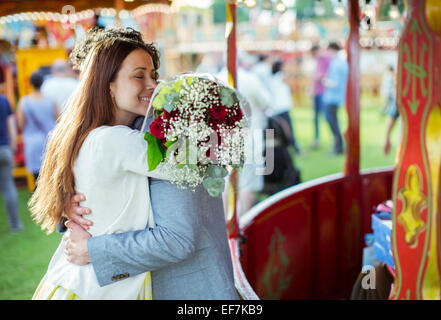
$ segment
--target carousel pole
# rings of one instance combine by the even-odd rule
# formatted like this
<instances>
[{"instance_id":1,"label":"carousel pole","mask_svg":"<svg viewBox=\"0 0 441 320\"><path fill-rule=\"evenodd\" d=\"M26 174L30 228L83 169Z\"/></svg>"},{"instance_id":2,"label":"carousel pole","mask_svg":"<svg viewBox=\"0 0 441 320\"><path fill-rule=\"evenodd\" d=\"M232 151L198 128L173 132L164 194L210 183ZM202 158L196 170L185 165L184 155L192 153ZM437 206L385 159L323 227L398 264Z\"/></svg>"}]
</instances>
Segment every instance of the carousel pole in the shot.
<instances>
[{"instance_id":1,"label":"carousel pole","mask_svg":"<svg viewBox=\"0 0 441 320\"><path fill-rule=\"evenodd\" d=\"M340 229L341 229L339 242L342 249L338 260L339 266L340 290L346 294L350 293L353 283L357 277L361 268L362 258L361 254L363 246L362 236L365 226L369 223L364 217L362 210L361 189L361 179L359 171L360 155L360 81L359 58L360 49L359 42L359 2L354 0L349 0L348 5L349 35L346 44L347 56L349 68L346 92L346 110L348 117L348 127L345 133L346 141L346 155L344 171L345 179L343 186L345 197L342 199L340 217Z\"/></svg>"},{"instance_id":2,"label":"carousel pole","mask_svg":"<svg viewBox=\"0 0 441 320\"><path fill-rule=\"evenodd\" d=\"M238 174L236 169L235 168L229 177L227 219L227 230L230 249L232 260L235 286L242 300L260 300L249 283L244 273L240 263L240 234L237 209L238 185ZM228 84L237 89L237 59L236 36L236 28L237 18L236 14L237 4L236 0L229 0L226 4L226 27L227 49L227 60Z\"/></svg>"},{"instance_id":3,"label":"carousel pole","mask_svg":"<svg viewBox=\"0 0 441 320\"><path fill-rule=\"evenodd\" d=\"M441 111L440 103L441 93L441 42L440 38L441 2L429 0L407 0L407 14L398 49L397 105L402 121L401 143L398 149L393 185L394 210L392 216L392 235L391 239L395 268L395 280L390 299L410 299L439 300L441 296L440 248L441 188Z\"/></svg>"},{"instance_id":4,"label":"carousel pole","mask_svg":"<svg viewBox=\"0 0 441 320\"><path fill-rule=\"evenodd\" d=\"M360 150L360 85L359 54L360 50L359 41L359 8L358 1L348 1L348 8L350 31L347 43L347 53L349 66L349 70L346 95L346 108L348 116L348 128L346 133L347 153L346 151L345 170L344 168L345 175L354 176L359 176Z\"/></svg>"}]
</instances>

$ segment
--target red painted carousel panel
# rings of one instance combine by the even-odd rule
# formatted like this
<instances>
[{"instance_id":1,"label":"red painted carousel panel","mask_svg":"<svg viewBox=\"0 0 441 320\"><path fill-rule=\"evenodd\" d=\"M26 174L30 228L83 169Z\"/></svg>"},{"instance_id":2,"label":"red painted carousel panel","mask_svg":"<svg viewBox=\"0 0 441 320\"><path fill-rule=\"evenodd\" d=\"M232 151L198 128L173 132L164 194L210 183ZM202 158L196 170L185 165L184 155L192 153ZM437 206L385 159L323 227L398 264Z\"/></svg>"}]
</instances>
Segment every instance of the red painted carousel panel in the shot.
<instances>
[{"instance_id":1,"label":"red painted carousel panel","mask_svg":"<svg viewBox=\"0 0 441 320\"><path fill-rule=\"evenodd\" d=\"M360 218L361 215L371 215L371 206L359 208L348 200L354 192L347 189L352 185L348 178L340 174L331 176L300 184L285 190L265 200L241 217L240 225L247 242L241 245L242 253L240 261L246 277L260 298L267 299L324 299L347 298L356 276L360 272L361 260L361 249L357 251L363 236L360 220L367 220L367 216ZM381 201L391 197L390 183L392 175L392 168L383 170L368 171L360 177L369 181L384 181L385 186L380 188L381 194L385 193ZM369 197L382 197L372 190L364 196L364 203L376 203ZM380 187L376 182L371 185Z\"/></svg>"},{"instance_id":2,"label":"red painted carousel panel","mask_svg":"<svg viewBox=\"0 0 441 320\"><path fill-rule=\"evenodd\" d=\"M341 230L340 232L341 240L340 244L341 248L341 253L339 257L340 261L340 267L341 289L345 296L349 296L352 287L361 269L361 256L363 247L361 229L362 214L361 205L361 181L360 177L356 177L348 176L342 185L341 197L340 224Z\"/></svg>"},{"instance_id":3,"label":"red painted carousel panel","mask_svg":"<svg viewBox=\"0 0 441 320\"><path fill-rule=\"evenodd\" d=\"M319 299L329 299L335 295L338 287L339 280L338 276L339 256L339 243L340 231L339 214L340 210L339 196L340 186L337 184L329 184L324 186L320 191L315 192L317 206L316 211L317 219L316 223L317 229L317 260L315 266L316 271L315 296Z\"/></svg>"},{"instance_id":4,"label":"red painted carousel panel","mask_svg":"<svg viewBox=\"0 0 441 320\"><path fill-rule=\"evenodd\" d=\"M335 266L328 268L333 255L332 250L337 250L335 238L337 222L332 221L336 213L326 209L332 208L333 198L341 198L335 194L342 180L340 174L328 179L318 179L317 185L305 183L299 187L295 186L268 199L248 212L246 216L241 217L241 226L247 241L241 248L244 248L241 262L248 280L261 298L266 299L310 299L316 296L320 298L327 298L319 287L319 279L323 281L327 292L334 290L335 278ZM325 256L321 261L317 261L319 243L321 243L321 254L329 253L331 256ZM323 193L324 197L317 197L323 187L328 188L330 193ZM321 218L318 215L318 209L321 205L323 209ZM317 239L321 229L323 233L323 239ZM320 272L324 269L329 271Z\"/></svg>"},{"instance_id":5,"label":"red painted carousel panel","mask_svg":"<svg viewBox=\"0 0 441 320\"><path fill-rule=\"evenodd\" d=\"M241 230L243 242L241 240L240 251L240 263L249 283L254 287L257 277L255 271L256 262L255 262L253 254L254 252L253 248L258 242L258 237L255 236L255 228L251 227L246 230ZM251 250L248 249L251 248Z\"/></svg>"},{"instance_id":6,"label":"red painted carousel panel","mask_svg":"<svg viewBox=\"0 0 441 320\"><path fill-rule=\"evenodd\" d=\"M312 256L313 252L312 241L313 233L311 199L311 192L304 192L293 199L289 198L279 202L277 207L268 208L264 214L255 221L255 233L259 235L259 244L255 246L256 268L257 281L255 287L257 294L264 299L307 299L310 295L312 280Z\"/></svg>"}]
</instances>

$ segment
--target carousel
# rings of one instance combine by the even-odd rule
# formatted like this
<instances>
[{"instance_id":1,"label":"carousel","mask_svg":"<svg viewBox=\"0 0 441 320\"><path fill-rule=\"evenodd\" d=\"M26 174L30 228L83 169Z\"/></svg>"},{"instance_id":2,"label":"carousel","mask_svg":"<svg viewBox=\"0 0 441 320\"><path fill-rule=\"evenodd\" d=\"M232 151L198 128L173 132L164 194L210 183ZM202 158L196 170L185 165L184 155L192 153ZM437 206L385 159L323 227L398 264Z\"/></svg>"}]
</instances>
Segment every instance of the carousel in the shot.
<instances>
[{"instance_id":1,"label":"carousel","mask_svg":"<svg viewBox=\"0 0 441 320\"><path fill-rule=\"evenodd\" d=\"M393 199L391 226L384 245L393 259L390 268L394 283L388 299L440 299L440 213L441 150L440 63L441 2L428 0L407 0L406 5L406 18L398 46L397 84L396 89L398 109L403 122L401 140L396 157L396 165L392 168L359 171L360 157L359 121L360 115L359 32L360 22L363 17L358 1L348 1L348 16L350 28L346 46L349 66L349 74L346 103L349 124L346 134L347 148L344 172L304 183L284 190L260 203L239 219L230 220L230 237L238 285L246 297L258 297L262 299L348 299L362 265L363 236L371 231L373 207L388 199ZM234 51L234 40L230 40L230 51ZM234 80L233 62L229 67ZM234 11L234 5L230 5L230 10Z\"/></svg>"},{"instance_id":2,"label":"carousel","mask_svg":"<svg viewBox=\"0 0 441 320\"><path fill-rule=\"evenodd\" d=\"M436 0L405 0L406 18L399 38L396 90L397 104L402 122L402 133L394 167L360 170L360 93L362 84L360 80L360 25L367 22L362 7L372 1L347 0L347 13L349 31L346 43L349 72L346 100L348 127L345 135L347 143L344 172L299 184L281 191L264 200L239 217L236 204L238 200L237 172L233 172L230 180L227 224L230 248L232 254L236 288L243 299L349 299L354 285L362 270L362 254L365 247L364 235L372 232L374 222L378 224L383 237L384 261L393 279L393 286L387 298L396 300L408 299L441 300L441 109L441 3ZM231 0L225 3L226 15L225 36L227 44L227 64L230 84L237 87L237 8L241 5L255 5L257 1ZM14 19L15 15L37 10L51 19L60 11L59 1L6 1L0 4L1 19ZM92 4L88 1L73 0L68 3L84 14L73 17L67 11L57 18L57 23L74 23L81 20L85 25L90 24ZM141 5L139 1L93 1L93 7L112 7L119 11L127 9L136 10ZM379 221L373 214L377 205L390 199L394 202L390 218ZM3 64L8 96L14 100L10 66ZM143 3L173 6L173 1L142 1ZM391 1L394 6L400 1Z\"/></svg>"}]
</instances>

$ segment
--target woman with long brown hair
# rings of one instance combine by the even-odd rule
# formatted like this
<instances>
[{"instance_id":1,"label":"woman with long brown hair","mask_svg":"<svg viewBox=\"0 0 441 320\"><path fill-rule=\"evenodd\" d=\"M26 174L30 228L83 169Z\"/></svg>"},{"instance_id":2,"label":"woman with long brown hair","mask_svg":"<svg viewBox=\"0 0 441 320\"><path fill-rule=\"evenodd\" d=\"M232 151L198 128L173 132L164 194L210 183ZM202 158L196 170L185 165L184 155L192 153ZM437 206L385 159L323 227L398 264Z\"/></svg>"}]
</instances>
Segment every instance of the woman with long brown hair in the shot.
<instances>
[{"instance_id":1,"label":"woman with long brown hair","mask_svg":"<svg viewBox=\"0 0 441 320\"><path fill-rule=\"evenodd\" d=\"M92 235L109 234L141 229L153 224L149 196L149 185L146 176L164 178L160 173L147 171L146 143L139 131L130 128L136 117L145 116L151 95L156 86L157 72L159 65L159 56L155 46L143 42L140 33L133 30L117 30L104 32L95 30L90 31L85 41L77 44L73 54L74 61L80 55L80 82L59 122L51 134L36 189L29 203L33 218L49 233L53 232L69 206L71 197L77 192L88 194L88 206L94 210L93 220L94 224L89 230ZM104 287L100 288L91 265L79 266L69 262L64 254L65 242L63 238L51 261L46 274L35 292L33 299L151 299L150 271Z\"/></svg>"}]
</instances>

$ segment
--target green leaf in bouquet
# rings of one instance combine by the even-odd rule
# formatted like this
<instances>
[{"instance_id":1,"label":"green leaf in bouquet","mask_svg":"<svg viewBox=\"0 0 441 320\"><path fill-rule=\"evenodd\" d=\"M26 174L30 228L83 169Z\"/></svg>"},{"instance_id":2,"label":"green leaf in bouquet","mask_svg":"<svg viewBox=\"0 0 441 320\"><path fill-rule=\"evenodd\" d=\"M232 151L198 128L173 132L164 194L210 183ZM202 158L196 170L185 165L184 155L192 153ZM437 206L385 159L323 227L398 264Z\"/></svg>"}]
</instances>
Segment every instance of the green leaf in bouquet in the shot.
<instances>
[{"instance_id":1,"label":"green leaf in bouquet","mask_svg":"<svg viewBox=\"0 0 441 320\"><path fill-rule=\"evenodd\" d=\"M225 180L222 178L216 178L208 177L204 179L203 183L202 183L204 187L210 195L210 196L215 197L219 196L224 191L225 187Z\"/></svg>"},{"instance_id":2,"label":"green leaf in bouquet","mask_svg":"<svg viewBox=\"0 0 441 320\"><path fill-rule=\"evenodd\" d=\"M226 87L221 87L219 92L221 99L221 103L227 107L231 107L238 101L236 96L232 90Z\"/></svg>"},{"instance_id":3,"label":"green leaf in bouquet","mask_svg":"<svg viewBox=\"0 0 441 320\"><path fill-rule=\"evenodd\" d=\"M173 105L172 101L166 101L162 106L164 110L165 110L170 113L173 109L174 107L174 103Z\"/></svg>"},{"instance_id":4,"label":"green leaf in bouquet","mask_svg":"<svg viewBox=\"0 0 441 320\"><path fill-rule=\"evenodd\" d=\"M161 110L163 109L163 105L167 102L165 95L159 95L155 97L153 102L153 106L155 110Z\"/></svg>"},{"instance_id":5,"label":"green leaf in bouquet","mask_svg":"<svg viewBox=\"0 0 441 320\"><path fill-rule=\"evenodd\" d=\"M166 101L163 105L163 109L170 113L174 108L175 104L179 101L179 96L180 98L179 92L173 91L172 92L166 95Z\"/></svg>"},{"instance_id":6,"label":"green leaf in bouquet","mask_svg":"<svg viewBox=\"0 0 441 320\"><path fill-rule=\"evenodd\" d=\"M153 101L153 105L154 109L158 110L162 110L165 103L167 103L167 95L171 93L173 90L173 88L168 86L164 86L164 87L160 89L157 95L154 99Z\"/></svg>"},{"instance_id":7,"label":"green leaf in bouquet","mask_svg":"<svg viewBox=\"0 0 441 320\"><path fill-rule=\"evenodd\" d=\"M223 167L215 165L210 165L207 170L207 172L206 172L209 177L216 178L223 178L227 176L228 175L228 171Z\"/></svg>"},{"instance_id":8,"label":"green leaf in bouquet","mask_svg":"<svg viewBox=\"0 0 441 320\"><path fill-rule=\"evenodd\" d=\"M186 77L186 78L182 80L182 87L181 85L180 90L185 90L189 91L192 90L191 85L193 81L193 77Z\"/></svg>"},{"instance_id":9,"label":"green leaf in bouquet","mask_svg":"<svg viewBox=\"0 0 441 320\"><path fill-rule=\"evenodd\" d=\"M171 141L167 141L166 144L167 148L165 156L166 158L170 158L173 153L175 152L178 147L177 140L167 146L167 144Z\"/></svg>"},{"instance_id":10,"label":"green leaf in bouquet","mask_svg":"<svg viewBox=\"0 0 441 320\"><path fill-rule=\"evenodd\" d=\"M144 136L144 138L147 142L147 160L149 171L156 169L160 162L164 159L166 151L162 144L161 140L160 140L148 132L146 132Z\"/></svg>"},{"instance_id":11,"label":"green leaf in bouquet","mask_svg":"<svg viewBox=\"0 0 441 320\"><path fill-rule=\"evenodd\" d=\"M177 140L169 140L163 145L167 148L171 148L170 147L177 142Z\"/></svg>"},{"instance_id":12,"label":"green leaf in bouquet","mask_svg":"<svg viewBox=\"0 0 441 320\"><path fill-rule=\"evenodd\" d=\"M173 89L175 92L179 92L181 89L182 83L183 85L183 80L177 80L173 85Z\"/></svg>"}]
</instances>

